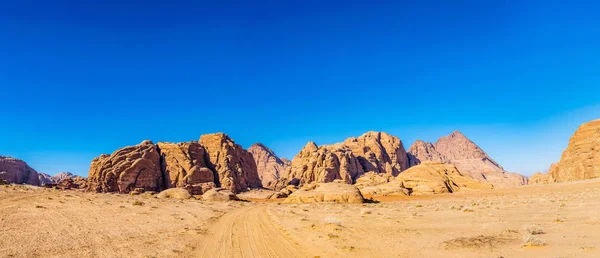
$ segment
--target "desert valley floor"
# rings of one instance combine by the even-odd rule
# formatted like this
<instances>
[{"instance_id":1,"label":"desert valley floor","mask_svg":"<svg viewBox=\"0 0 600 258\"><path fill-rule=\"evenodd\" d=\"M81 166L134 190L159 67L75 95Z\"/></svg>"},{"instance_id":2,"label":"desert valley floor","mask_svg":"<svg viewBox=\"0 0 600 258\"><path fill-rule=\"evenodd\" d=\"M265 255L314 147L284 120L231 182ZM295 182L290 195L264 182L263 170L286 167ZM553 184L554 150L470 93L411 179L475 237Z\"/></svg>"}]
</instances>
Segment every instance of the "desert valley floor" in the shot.
<instances>
[{"instance_id":1,"label":"desert valley floor","mask_svg":"<svg viewBox=\"0 0 600 258\"><path fill-rule=\"evenodd\" d=\"M443 257L600 257L600 179L575 182L417 197L375 197L375 203L359 204L284 204L276 202L263 202L258 199L260 193L241 194L251 201L209 202L190 200L157 199L149 195L101 194L10 185L0 187L0 257ZM524 237L531 234L539 246L525 245Z\"/></svg>"}]
</instances>

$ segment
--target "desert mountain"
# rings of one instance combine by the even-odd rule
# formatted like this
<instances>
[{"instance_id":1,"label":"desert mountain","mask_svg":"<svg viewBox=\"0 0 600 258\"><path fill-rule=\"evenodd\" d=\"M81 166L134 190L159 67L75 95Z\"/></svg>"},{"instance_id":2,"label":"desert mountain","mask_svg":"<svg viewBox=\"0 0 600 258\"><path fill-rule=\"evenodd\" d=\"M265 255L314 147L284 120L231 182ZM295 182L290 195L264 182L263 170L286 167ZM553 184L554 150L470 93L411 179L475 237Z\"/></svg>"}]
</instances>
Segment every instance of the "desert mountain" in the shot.
<instances>
[{"instance_id":1,"label":"desert mountain","mask_svg":"<svg viewBox=\"0 0 600 258\"><path fill-rule=\"evenodd\" d=\"M194 141L182 143L162 143L155 144L150 141L145 141L135 146L131 146L120 149L109 155L104 154L93 160L90 166L88 181L88 189L99 192L114 192L127 193L137 188L141 188L147 191L159 191L173 187L184 187L196 194L200 194L216 186L225 188L237 193L252 187L260 187L261 183L256 170L256 165L251 154L238 145L225 134L218 133L214 134L202 135L199 142Z\"/></svg>"},{"instance_id":2,"label":"desert mountain","mask_svg":"<svg viewBox=\"0 0 600 258\"><path fill-rule=\"evenodd\" d=\"M45 173L38 173L38 177L41 185L53 184L57 184L64 180L69 179L78 180L76 181L81 182L86 179L85 178L77 176L69 172L61 172L53 176L51 176Z\"/></svg>"},{"instance_id":3,"label":"desert mountain","mask_svg":"<svg viewBox=\"0 0 600 258\"><path fill-rule=\"evenodd\" d=\"M19 184L40 185L37 171L27 165L24 161L10 157L0 156L0 177L4 180L9 183Z\"/></svg>"},{"instance_id":4,"label":"desert mountain","mask_svg":"<svg viewBox=\"0 0 600 258\"><path fill-rule=\"evenodd\" d=\"M571 138L567 147L563 153L560 161L552 166L549 171L549 180L553 182L560 182L580 180L596 178L600 177L600 119L581 125Z\"/></svg>"},{"instance_id":5,"label":"desert mountain","mask_svg":"<svg viewBox=\"0 0 600 258\"><path fill-rule=\"evenodd\" d=\"M409 149L408 155L410 164L415 165L425 161L441 162L454 165L463 174L467 174L477 180L485 181L497 187L509 187L527 184L527 178L519 174L507 172L478 146L461 133L456 131L449 135L441 138L433 144L420 141L416 141Z\"/></svg>"},{"instance_id":6,"label":"desert mountain","mask_svg":"<svg viewBox=\"0 0 600 258\"><path fill-rule=\"evenodd\" d=\"M251 146L248 150L252 155L255 161L257 168L258 175L264 188L274 189L276 184L280 177L285 176L286 170L291 164L289 160L285 159L281 159L275 155L273 151L262 144L256 143Z\"/></svg>"},{"instance_id":7,"label":"desert mountain","mask_svg":"<svg viewBox=\"0 0 600 258\"><path fill-rule=\"evenodd\" d=\"M300 184L315 182L325 183L340 180L348 184L353 184L358 177L367 172L396 176L408 168L408 158L400 138L381 132L368 132L357 138L353 137L348 139L341 143L318 146L313 142L309 142L294 158L283 181L292 182L296 181Z\"/></svg>"}]
</instances>

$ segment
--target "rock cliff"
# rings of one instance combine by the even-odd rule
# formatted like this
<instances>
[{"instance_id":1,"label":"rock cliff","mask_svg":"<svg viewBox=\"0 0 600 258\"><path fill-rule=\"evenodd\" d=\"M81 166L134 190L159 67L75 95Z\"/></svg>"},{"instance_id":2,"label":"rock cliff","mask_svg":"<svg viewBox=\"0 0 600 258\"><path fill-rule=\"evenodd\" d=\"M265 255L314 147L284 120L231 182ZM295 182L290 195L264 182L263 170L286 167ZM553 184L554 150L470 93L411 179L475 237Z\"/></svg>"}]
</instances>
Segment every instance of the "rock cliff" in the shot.
<instances>
[{"instance_id":1,"label":"rock cliff","mask_svg":"<svg viewBox=\"0 0 600 258\"><path fill-rule=\"evenodd\" d=\"M19 184L40 185L37 171L27 165L24 161L17 159L9 157L0 156L0 177L4 180L9 183Z\"/></svg>"},{"instance_id":2,"label":"rock cliff","mask_svg":"<svg viewBox=\"0 0 600 258\"><path fill-rule=\"evenodd\" d=\"M600 119L581 125L571 138L567 147L563 153L559 162L551 167L549 171L549 175L554 182L562 182L589 179L600 177Z\"/></svg>"}]
</instances>

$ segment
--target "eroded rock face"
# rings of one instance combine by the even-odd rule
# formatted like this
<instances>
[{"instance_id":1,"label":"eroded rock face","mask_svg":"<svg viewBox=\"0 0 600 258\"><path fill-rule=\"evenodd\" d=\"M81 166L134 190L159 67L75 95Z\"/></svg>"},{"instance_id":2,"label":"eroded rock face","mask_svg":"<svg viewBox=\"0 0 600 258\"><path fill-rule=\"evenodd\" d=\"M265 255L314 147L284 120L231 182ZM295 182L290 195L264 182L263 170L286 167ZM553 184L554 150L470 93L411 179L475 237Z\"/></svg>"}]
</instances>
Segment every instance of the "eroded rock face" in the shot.
<instances>
[{"instance_id":1,"label":"eroded rock face","mask_svg":"<svg viewBox=\"0 0 600 258\"><path fill-rule=\"evenodd\" d=\"M323 202L344 203L363 203L364 199L359 190L355 186L339 182L334 182L332 183L319 183L315 184L314 188L307 188L298 190L290 194L282 203L319 203Z\"/></svg>"},{"instance_id":2,"label":"eroded rock face","mask_svg":"<svg viewBox=\"0 0 600 258\"><path fill-rule=\"evenodd\" d=\"M397 137L388 134L383 132L368 132L357 138L352 137L344 141L344 145L349 147L352 152L358 159L364 171L366 172L385 173L394 176L396 176L409 167L408 157L401 140Z\"/></svg>"},{"instance_id":3,"label":"eroded rock face","mask_svg":"<svg viewBox=\"0 0 600 258\"><path fill-rule=\"evenodd\" d=\"M562 182L580 180L591 179L600 177L600 120L595 120L581 125L571 138L567 147L563 153L559 162L549 170L549 174L554 182Z\"/></svg>"},{"instance_id":4,"label":"eroded rock face","mask_svg":"<svg viewBox=\"0 0 600 258\"><path fill-rule=\"evenodd\" d=\"M204 148L197 142L173 143L165 143L159 142L158 147L160 152L161 162L161 168L163 175L165 188L179 187L184 188L189 186L190 188L199 187L204 183L214 183L215 179L215 175L213 171L208 168L208 157ZM191 191L195 194L201 194L201 191Z\"/></svg>"},{"instance_id":5,"label":"eroded rock face","mask_svg":"<svg viewBox=\"0 0 600 258\"><path fill-rule=\"evenodd\" d=\"M534 174L529 178L528 183L529 185L540 184L547 184L552 182L551 178L549 174L545 174L538 172Z\"/></svg>"},{"instance_id":6,"label":"eroded rock face","mask_svg":"<svg viewBox=\"0 0 600 258\"><path fill-rule=\"evenodd\" d=\"M418 165L423 161L439 162L444 163L449 163L449 159L437 151L433 144L419 140L417 140L408 150L409 163L410 167Z\"/></svg>"},{"instance_id":7,"label":"eroded rock face","mask_svg":"<svg viewBox=\"0 0 600 258\"><path fill-rule=\"evenodd\" d=\"M257 172L260 179L263 187L271 189L275 189L277 183L281 177L284 177L287 169L292 163L288 160L277 157L273 151L262 144L256 143L251 146L248 150L252 155L256 164L257 168Z\"/></svg>"},{"instance_id":8,"label":"eroded rock face","mask_svg":"<svg viewBox=\"0 0 600 258\"><path fill-rule=\"evenodd\" d=\"M26 184L38 186L40 183L37 171L27 165L24 161L17 159L9 157L0 156L0 177L4 180L9 183L20 184Z\"/></svg>"},{"instance_id":9,"label":"eroded rock face","mask_svg":"<svg viewBox=\"0 0 600 258\"><path fill-rule=\"evenodd\" d=\"M313 142L309 142L294 158L284 181L291 181L295 179L299 181L301 185L313 182L327 183L336 180L340 180L348 184L353 184L358 177L368 172L396 176L408 167L408 157L400 139L385 133L379 132L368 132L357 138L353 137L348 139L341 143L318 146Z\"/></svg>"},{"instance_id":10,"label":"eroded rock face","mask_svg":"<svg viewBox=\"0 0 600 258\"><path fill-rule=\"evenodd\" d=\"M309 142L292 161L292 164L286 176L287 181L291 181L298 178L300 184L304 184L312 182L318 182L323 183L332 182L335 180L341 180L348 184L352 184L356 177L364 173L364 171L358 159L352 153L350 149L342 144L326 145L319 147L313 142Z\"/></svg>"},{"instance_id":11,"label":"eroded rock face","mask_svg":"<svg viewBox=\"0 0 600 258\"><path fill-rule=\"evenodd\" d=\"M111 192L128 193L137 188L141 188L147 191L162 191L165 187L160 162L160 156L157 146L150 141L145 141L135 146L131 146L120 149L109 155L102 155L92 161L90 168L88 179L88 188L93 191L100 192Z\"/></svg>"},{"instance_id":12,"label":"eroded rock face","mask_svg":"<svg viewBox=\"0 0 600 258\"><path fill-rule=\"evenodd\" d=\"M211 168L217 172L218 176L218 181L217 185L223 188L230 190L235 193L247 190L249 188L261 187L261 183L253 156L247 151L237 144L225 134L221 133L202 135L200 138L200 143L208 152Z\"/></svg>"},{"instance_id":13,"label":"eroded rock face","mask_svg":"<svg viewBox=\"0 0 600 258\"><path fill-rule=\"evenodd\" d=\"M507 172L497 163L492 159L478 146L461 133L456 131L451 134L441 138L434 144L418 141L409 148L409 160L413 166L425 161L440 162L454 165L462 174L467 174L477 180L488 182L499 188L512 187L527 184L527 177L514 173Z\"/></svg>"},{"instance_id":14,"label":"eroded rock face","mask_svg":"<svg viewBox=\"0 0 600 258\"><path fill-rule=\"evenodd\" d=\"M256 171L256 166L251 154L232 141L227 135L221 134L202 135L200 142L168 143L162 143L155 144L150 141L145 141L138 145L122 148L110 155L102 155L92 161L89 172L88 189L99 192L111 192L128 193L134 190L159 192L168 188L184 188L193 194L201 194L213 188L222 186L236 193L252 187L259 187L261 184Z\"/></svg>"},{"instance_id":15,"label":"eroded rock face","mask_svg":"<svg viewBox=\"0 0 600 258\"><path fill-rule=\"evenodd\" d=\"M40 185L43 185L52 184L56 183L50 175L45 173L38 173L38 178L40 182Z\"/></svg>"}]
</instances>

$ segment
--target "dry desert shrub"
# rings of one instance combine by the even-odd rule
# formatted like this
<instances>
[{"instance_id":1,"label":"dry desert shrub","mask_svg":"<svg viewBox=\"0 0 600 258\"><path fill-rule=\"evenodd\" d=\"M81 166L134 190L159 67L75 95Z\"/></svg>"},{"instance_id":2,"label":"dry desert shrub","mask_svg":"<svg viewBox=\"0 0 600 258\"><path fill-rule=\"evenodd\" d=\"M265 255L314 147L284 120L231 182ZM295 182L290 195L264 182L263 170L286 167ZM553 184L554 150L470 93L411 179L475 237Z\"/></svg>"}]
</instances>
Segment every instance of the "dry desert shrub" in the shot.
<instances>
[{"instance_id":1,"label":"dry desert shrub","mask_svg":"<svg viewBox=\"0 0 600 258\"><path fill-rule=\"evenodd\" d=\"M144 204L145 203L138 200L137 200L133 202L132 205L137 206L143 206Z\"/></svg>"},{"instance_id":2,"label":"dry desert shrub","mask_svg":"<svg viewBox=\"0 0 600 258\"><path fill-rule=\"evenodd\" d=\"M325 217L322 221L325 225L329 224L333 224L339 226L341 226L341 220L335 217Z\"/></svg>"},{"instance_id":3,"label":"dry desert shrub","mask_svg":"<svg viewBox=\"0 0 600 258\"><path fill-rule=\"evenodd\" d=\"M527 247L537 247L546 245L545 241L542 240L532 235L525 235L523 238L524 245L522 246Z\"/></svg>"},{"instance_id":4,"label":"dry desert shrub","mask_svg":"<svg viewBox=\"0 0 600 258\"><path fill-rule=\"evenodd\" d=\"M468 207L463 207L461 210L461 211L466 212L474 212L474 210Z\"/></svg>"},{"instance_id":5,"label":"dry desert shrub","mask_svg":"<svg viewBox=\"0 0 600 258\"><path fill-rule=\"evenodd\" d=\"M483 248L494 248L501 244L507 243L505 238L494 236L490 236L480 235L475 237L461 237L450 240L441 244L446 248L476 249Z\"/></svg>"},{"instance_id":6,"label":"dry desert shrub","mask_svg":"<svg viewBox=\"0 0 600 258\"><path fill-rule=\"evenodd\" d=\"M360 213L362 214L360 215L364 215L363 216L368 214L372 214L372 211L368 209L362 209Z\"/></svg>"},{"instance_id":7,"label":"dry desert shrub","mask_svg":"<svg viewBox=\"0 0 600 258\"><path fill-rule=\"evenodd\" d=\"M526 225L524 228L529 234L534 235L544 234L545 233L540 225L533 224L531 225Z\"/></svg>"}]
</instances>

